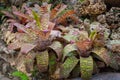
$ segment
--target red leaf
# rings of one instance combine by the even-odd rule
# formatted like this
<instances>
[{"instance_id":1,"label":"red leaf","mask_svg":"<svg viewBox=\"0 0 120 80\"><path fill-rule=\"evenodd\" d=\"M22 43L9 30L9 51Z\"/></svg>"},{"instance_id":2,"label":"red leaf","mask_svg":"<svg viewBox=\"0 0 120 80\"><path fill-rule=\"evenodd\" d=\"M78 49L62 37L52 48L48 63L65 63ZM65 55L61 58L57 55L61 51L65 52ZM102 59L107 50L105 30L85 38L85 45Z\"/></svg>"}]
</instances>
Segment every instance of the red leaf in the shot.
<instances>
[{"instance_id":1,"label":"red leaf","mask_svg":"<svg viewBox=\"0 0 120 80\"><path fill-rule=\"evenodd\" d=\"M85 52L88 50L92 47L92 42L91 41L87 39L88 40L84 40L82 41L76 42L76 44L81 53L81 56L88 56L89 53Z\"/></svg>"}]
</instances>

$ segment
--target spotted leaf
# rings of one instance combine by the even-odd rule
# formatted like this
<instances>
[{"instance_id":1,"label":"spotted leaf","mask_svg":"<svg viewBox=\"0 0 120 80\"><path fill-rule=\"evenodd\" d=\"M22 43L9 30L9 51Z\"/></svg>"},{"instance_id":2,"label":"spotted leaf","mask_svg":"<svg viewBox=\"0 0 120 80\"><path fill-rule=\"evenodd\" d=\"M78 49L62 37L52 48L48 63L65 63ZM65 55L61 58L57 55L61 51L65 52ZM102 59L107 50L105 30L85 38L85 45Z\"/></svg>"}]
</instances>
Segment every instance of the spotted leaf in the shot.
<instances>
[{"instance_id":1,"label":"spotted leaf","mask_svg":"<svg viewBox=\"0 0 120 80\"><path fill-rule=\"evenodd\" d=\"M103 61L108 65L110 64L110 57L106 48L102 47L97 47L99 48L94 48L93 52L92 50L94 56L99 59Z\"/></svg>"},{"instance_id":2,"label":"spotted leaf","mask_svg":"<svg viewBox=\"0 0 120 80\"><path fill-rule=\"evenodd\" d=\"M48 67L49 58L48 53L48 51L43 51L45 52L41 52L37 55L36 56L37 65L40 72L44 72L47 71Z\"/></svg>"},{"instance_id":3,"label":"spotted leaf","mask_svg":"<svg viewBox=\"0 0 120 80\"><path fill-rule=\"evenodd\" d=\"M75 45L76 44L69 44L65 46L63 50L63 56L62 60L64 61L65 57L67 56L72 52L77 51L77 49Z\"/></svg>"},{"instance_id":4,"label":"spotted leaf","mask_svg":"<svg viewBox=\"0 0 120 80\"><path fill-rule=\"evenodd\" d=\"M80 57L80 65L81 77L82 79L87 80L92 76L93 70L93 60L91 56L87 57L83 58L85 57Z\"/></svg>"},{"instance_id":5,"label":"spotted leaf","mask_svg":"<svg viewBox=\"0 0 120 80\"><path fill-rule=\"evenodd\" d=\"M78 59L76 57L72 56L70 58L69 56L66 60L61 66L60 72L61 78L67 78L68 77L70 73L74 68L77 64L78 63Z\"/></svg>"}]
</instances>

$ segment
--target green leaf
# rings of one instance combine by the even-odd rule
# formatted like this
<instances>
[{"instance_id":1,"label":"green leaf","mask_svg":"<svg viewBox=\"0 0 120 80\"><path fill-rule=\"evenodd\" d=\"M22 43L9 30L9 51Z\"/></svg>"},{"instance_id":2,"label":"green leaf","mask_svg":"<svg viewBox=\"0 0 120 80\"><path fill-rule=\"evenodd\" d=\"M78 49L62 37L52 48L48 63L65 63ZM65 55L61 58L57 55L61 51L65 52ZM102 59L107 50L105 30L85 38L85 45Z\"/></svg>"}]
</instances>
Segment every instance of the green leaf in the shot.
<instances>
[{"instance_id":1,"label":"green leaf","mask_svg":"<svg viewBox=\"0 0 120 80\"><path fill-rule=\"evenodd\" d=\"M49 74L52 75L53 75L53 73L55 72L57 65L56 67L57 63L56 59L57 60L55 53L52 51L50 51L49 54Z\"/></svg>"},{"instance_id":2,"label":"green leaf","mask_svg":"<svg viewBox=\"0 0 120 80\"><path fill-rule=\"evenodd\" d=\"M77 36L76 36L72 34L65 34L67 35L63 36L63 40L64 39L69 42L72 41L76 41L78 39Z\"/></svg>"},{"instance_id":3,"label":"green leaf","mask_svg":"<svg viewBox=\"0 0 120 80\"><path fill-rule=\"evenodd\" d=\"M24 73L20 71L16 71L12 73L12 76L18 77L22 80L29 80L29 77Z\"/></svg>"},{"instance_id":4,"label":"green leaf","mask_svg":"<svg viewBox=\"0 0 120 80\"><path fill-rule=\"evenodd\" d=\"M68 77L70 73L74 68L77 64L78 63L78 59L74 56L70 56L72 57L68 57L66 60L61 66L60 72L61 78L67 78Z\"/></svg>"},{"instance_id":5,"label":"green leaf","mask_svg":"<svg viewBox=\"0 0 120 80\"><path fill-rule=\"evenodd\" d=\"M40 72L44 72L47 71L49 62L49 57L47 49L46 51L38 53L36 56L37 65Z\"/></svg>"},{"instance_id":6,"label":"green leaf","mask_svg":"<svg viewBox=\"0 0 120 80\"><path fill-rule=\"evenodd\" d=\"M42 30L42 27L40 22L40 18L38 14L34 11L32 11L32 13L36 22L39 29Z\"/></svg>"},{"instance_id":7,"label":"green leaf","mask_svg":"<svg viewBox=\"0 0 120 80\"><path fill-rule=\"evenodd\" d=\"M80 68L81 74L81 78L85 80L89 80L91 78L93 71L93 58L90 56L85 58L84 57L80 57Z\"/></svg>"},{"instance_id":8,"label":"green leaf","mask_svg":"<svg viewBox=\"0 0 120 80\"><path fill-rule=\"evenodd\" d=\"M97 47L93 49L95 50L91 51L93 52L93 56L94 56L100 60L104 61L108 66L110 63L110 57L106 48L102 47Z\"/></svg>"},{"instance_id":9,"label":"green leaf","mask_svg":"<svg viewBox=\"0 0 120 80\"><path fill-rule=\"evenodd\" d=\"M96 32L95 30L91 32L89 38L92 40L94 40L97 34L97 30Z\"/></svg>"},{"instance_id":10,"label":"green leaf","mask_svg":"<svg viewBox=\"0 0 120 80\"><path fill-rule=\"evenodd\" d=\"M64 62L65 57L69 55L69 53L76 51L77 51L77 48L75 44L69 44L65 46L63 50L63 59L62 59Z\"/></svg>"}]
</instances>

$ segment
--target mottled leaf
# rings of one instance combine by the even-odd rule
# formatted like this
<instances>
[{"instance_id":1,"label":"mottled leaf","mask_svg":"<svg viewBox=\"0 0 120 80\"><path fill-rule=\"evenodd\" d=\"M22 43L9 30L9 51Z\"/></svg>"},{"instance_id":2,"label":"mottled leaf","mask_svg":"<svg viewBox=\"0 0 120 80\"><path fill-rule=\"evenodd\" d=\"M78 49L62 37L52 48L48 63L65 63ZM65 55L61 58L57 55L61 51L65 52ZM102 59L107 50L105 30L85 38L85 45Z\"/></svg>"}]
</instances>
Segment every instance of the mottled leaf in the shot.
<instances>
[{"instance_id":1,"label":"mottled leaf","mask_svg":"<svg viewBox=\"0 0 120 80\"><path fill-rule=\"evenodd\" d=\"M93 71L93 60L91 56L87 57L83 58L85 57L80 57L80 68L81 74L81 78L85 80L89 80L91 78Z\"/></svg>"},{"instance_id":2,"label":"mottled leaf","mask_svg":"<svg viewBox=\"0 0 120 80\"><path fill-rule=\"evenodd\" d=\"M35 45L28 43L24 43L21 47L21 51L19 52L24 53L25 53L25 54L29 52L30 51L35 48L36 45Z\"/></svg>"},{"instance_id":3,"label":"mottled leaf","mask_svg":"<svg viewBox=\"0 0 120 80\"><path fill-rule=\"evenodd\" d=\"M22 31L29 34L24 26L25 25L23 25L19 23L14 23L13 25L15 26Z\"/></svg>"},{"instance_id":4,"label":"mottled leaf","mask_svg":"<svg viewBox=\"0 0 120 80\"><path fill-rule=\"evenodd\" d=\"M27 20L32 20L32 18L27 15L23 13L18 11L14 11L13 14L20 18L29 19Z\"/></svg>"},{"instance_id":5,"label":"mottled leaf","mask_svg":"<svg viewBox=\"0 0 120 80\"><path fill-rule=\"evenodd\" d=\"M51 10L50 18L51 20L55 19L58 15L59 14L64 10L67 6L63 4L58 4L55 8Z\"/></svg>"},{"instance_id":6,"label":"mottled leaf","mask_svg":"<svg viewBox=\"0 0 120 80\"><path fill-rule=\"evenodd\" d=\"M66 18L67 18L72 15L76 13L75 12L74 10L68 10L68 11L63 14L63 15L58 18L56 22L58 23L56 24L61 24L59 23L63 24L66 24Z\"/></svg>"},{"instance_id":7,"label":"mottled leaf","mask_svg":"<svg viewBox=\"0 0 120 80\"><path fill-rule=\"evenodd\" d=\"M67 35L63 36L63 40L64 39L69 42L72 41L76 41L77 40L77 36L76 36L72 34L65 34Z\"/></svg>"},{"instance_id":8,"label":"mottled leaf","mask_svg":"<svg viewBox=\"0 0 120 80\"><path fill-rule=\"evenodd\" d=\"M84 55L85 52L86 54L86 51L90 49L92 46L92 42L91 41L87 39L88 40L78 41L77 40L76 44L81 53L81 56L88 56L90 54L86 55L88 54ZM82 55L82 53L83 53L83 54Z\"/></svg>"},{"instance_id":9,"label":"mottled leaf","mask_svg":"<svg viewBox=\"0 0 120 80\"><path fill-rule=\"evenodd\" d=\"M55 41L48 47L54 50L56 52L58 60L60 60L62 56L63 45L59 42L57 41Z\"/></svg>"},{"instance_id":10,"label":"mottled leaf","mask_svg":"<svg viewBox=\"0 0 120 80\"><path fill-rule=\"evenodd\" d=\"M88 34L88 32L83 30L81 31L79 31L79 40L84 40L89 39Z\"/></svg>"},{"instance_id":11,"label":"mottled leaf","mask_svg":"<svg viewBox=\"0 0 120 80\"><path fill-rule=\"evenodd\" d=\"M75 44L69 44L65 46L63 50L63 56L62 60L64 61L65 57L69 55L68 54L72 52L77 51L77 48Z\"/></svg>"},{"instance_id":12,"label":"mottled leaf","mask_svg":"<svg viewBox=\"0 0 120 80\"><path fill-rule=\"evenodd\" d=\"M14 42L9 44L7 47L9 50L15 50L20 49L23 44L24 43L22 43L18 41L14 41Z\"/></svg>"},{"instance_id":13,"label":"mottled leaf","mask_svg":"<svg viewBox=\"0 0 120 80\"><path fill-rule=\"evenodd\" d=\"M118 70L119 68L119 66L115 58L114 53L110 52L109 51L110 59L110 67L112 67L114 69Z\"/></svg>"},{"instance_id":14,"label":"mottled leaf","mask_svg":"<svg viewBox=\"0 0 120 80\"><path fill-rule=\"evenodd\" d=\"M55 23L51 22L47 23L48 25L48 30L53 30L54 26L55 28Z\"/></svg>"},{"instance_id":15,"label":"mottled leaf","mask_svg":"<svg viewBox=\"0 0 120 80\"><path fill-rule=\"evenodd\" d=\"M25 63L26 55L24 55L20 53L19 53L17 57L16 59L15 57L15 63L14 64L17 70L20 71L21 71L27 74L26 67L25 68ZM28 59L28 58L27 57L27 59Z\"/></svg>"},{"instance_id":16,"label":"mottled leaf","mask_svg":"<svg viewBox=\"0 0 120 80\"><path fill-rule=\"evenodd\" d=\"M34 60L37 54L36 52L32 50L32 51L29 52L25 57L24 63L26 68L27 73L29 73L30 75L31 71L34 71L34 64L35 60Z\"/></svg>"},{"instance_id":17,"label":"mottled leaf","mask_svg":"<svg viewBox=\"0 0 120 80\"><path fill-rule=\"evenodd\" d=\"M55 72L57 65L56 67L57 63L57 58L55 54L55 52L51 51L49 53L49 74L52 75L53 75L53 73Z\"/></svg>"},{"instance_id":18,"label":"mottled leaf","mask_svg":"<svg viewBox=\"0 0 120 80\"><path fill-rule=\"evenodd\" d=\"M95 49L91 52L95 53L93 55L97 58L103 61L108 65L110 64L110 57L106 48L102 47L100 47L96 48L98 47L94 48Z\"/></svg>"},{"instance_id":19,"label":"mottled leaf","mask_svg":"<svg viewBox=\"0 0 120 80\"><path fill-rule=\"evenodd\" d=\"M61 66L60 72L61 78L67 78L68 77L70 73L74 68L77 64L78 63L78 59L76 57L72 56L70 58L69 56L66 60Z\"/></svg>"},{"instance_id":20,"label":"mottled leaf","mask_svg":"<svg viewBox=\"0 0 120 80\"><path fill-rule=\"evenodd\" d=\"M15 34L10 32L11 31L6 31L6 33L4 35L4 41L8 44L14 40L15 38Z\"/></svg>"},{"instance_id":21,"label":"mottled leaf","mask_svg":"<svg viewBox=\"0 0 120 80\"><path fill-rule=\"evenodd\" d=\"M49 60L48 51L43 51L45 52L41 52L36 55L36 59L38 68L40 72L44 72L47 71L48 67L49 62L48 64Z\"/></svg>"},{"instance_id":22,"label":"mottled leaf","mask_svg":"<svg viewBox=\"0 0 120 80\"><path fill-rule=\"evenodd\" d=\"M49 25L49 20L50 16L49 13L46 13L42 15L41 18L41 25L43 30L47 30Z\"/></svg>"}]
</instances>

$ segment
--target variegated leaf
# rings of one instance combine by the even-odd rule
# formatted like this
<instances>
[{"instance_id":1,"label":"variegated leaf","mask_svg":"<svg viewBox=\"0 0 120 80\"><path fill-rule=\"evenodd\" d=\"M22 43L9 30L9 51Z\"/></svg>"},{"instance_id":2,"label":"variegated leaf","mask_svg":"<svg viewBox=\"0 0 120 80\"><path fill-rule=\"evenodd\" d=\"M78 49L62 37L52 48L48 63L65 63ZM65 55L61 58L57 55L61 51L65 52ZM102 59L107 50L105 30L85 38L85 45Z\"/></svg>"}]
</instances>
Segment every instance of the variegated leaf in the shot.
<instances>
[{"instance_id":1,"label":"variegated leaf","mask_svg":"<svg viewBox=\"0 0 120 80\"><path fill-rule=\"evenodd\" d=\"M36 52L32 50L32 51L29 52L25 58L24 63L25 63L26 71L29 73L31 73L31 71L34 71L34 60L37 54Z\"/></svg>"},{"instance_id":2,"label":"variegated leaf","mask_svg":"<svg viewBox=\"0 0 120 80\"><path fill-rule=\"evenodd\" d=\"M77 39L77 36L72 34L65 34L67 35L63 36L63 40L64 38L67 42L74 41L74 43Z\"/></svg>"},{"instance_id":3,"label":"variegated leaf","mask_svg":"<svg viewBox=\"0 0 120 80\"><path fill-rule=\"evenodd\" d=\"M85 80L89 80L91 78L93 71L93 60L91 56L87 57L83 58L85 57L80 57L80 68L81 74L81 78Z\"/></svg>"},{"instance_id":4,"label":"variegated leaf","mask_svg":"<svg viewBox=\"0 0 120 80\"><path fill-rule=\"evenodd\" d=\"M70 73L74 68L77 64L78 63L78 59L74 56L70 56L72 57L68 57L65 62L61 65L60 74L61 78L67 78L68 77Z\"/></svg>"},{"instance_id":5,"label":"variegated leaf","mask_svg":"<svg viewBox=\"0 0 120 80\"><path fill-rule=\"evenodd\" d=\"M28 43L24 43L21 47L21 51L19 52L27 54L25 53L27 53L36 47L36 45L30 44Z\"/></svg>"},{"instance_id":6,"label":"variegated leaf","mask_svg":"<svg viewBox=\"0 0 120 80\"><path fill-rule=\"evenodd\" d=\"M44 72L47 71L48 67L49 61L48 51L43 51L45 52L41 52L36 55L36 59L38 68L40 72Z\"/></svg>"},{"instance_id":7,"label":"variegated leaf","mask_svg":"<svg viewBox=\"0 0 120 80\"><path fill-rule=\"evenodd\" d=\"M43 30L47 30L49 25L49 20L50 16L49 13L46 13L42 15L41 20L41 25Z\"/></svg>"},{"instance_id":8,"label":"variegated leaf","mask_svg":"<svg viewBox=\"0 0 120 80\"><path fill-rule=\"evenodd\" d=\"M52 75L53 75L53 73L55 72L57 65L56 67L57 63L57 58L55 54L55 52L51 51L49 51L49 74Z\"/></svg>"},{"instance_id":9,"label":"variegated leaf","mask_svg":"<svg viewBox=\"0 0 120 80\"><path fill-rule=\"evenodd\" d=\"M116 60L114 54L115 53L109 52L110 58L110 67L112 67L114 69L118 70L119 69L119 65Z\"/></svg>"},{"instance_id":10,"label":"variegated leaf","mask_svg":"<svg viewBox=\"0 0 120 80\"><path fill-rule=\"evenodd\" d=\"M57 41L55 41L52 43L53 44L48 47L52 49L56 52L58 60L60 60L62 56L63 45L59 42Z\"/></svg>"},{"instance_id":11,"label":"variegated leaf","mask_svg":"<svg viewBox=\"0 0 120 80\"><path fill-rule=\"evenodd\" d=\"M77 48L75 44L69 44L65 46L63 50L63 56L62 60L64 61L65 57L69 55L69 53L76 51L77 51Z\"/></svg>"},{"instance_id":12,"label":"variegated leaf","mask_svg":"<svg viewBox=\"0 0 120 80\"><path fill-rule=\"evenodd\" d=\"M106 48L102 47L98 47L94 48L92 52L95 53L93 55L97 58L103 61L108 65L110 64L110 57Z\"/></svg>"}]
</instances>

